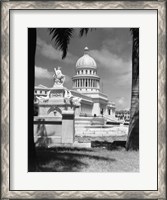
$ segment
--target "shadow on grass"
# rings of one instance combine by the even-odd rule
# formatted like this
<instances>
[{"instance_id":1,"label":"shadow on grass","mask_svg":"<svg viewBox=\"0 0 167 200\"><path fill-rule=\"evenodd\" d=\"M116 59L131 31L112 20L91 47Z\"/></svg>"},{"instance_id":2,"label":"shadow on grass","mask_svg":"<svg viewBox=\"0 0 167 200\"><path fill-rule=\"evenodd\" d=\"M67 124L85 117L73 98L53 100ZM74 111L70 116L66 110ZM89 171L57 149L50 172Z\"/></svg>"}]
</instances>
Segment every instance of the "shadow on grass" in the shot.
<instances>
[{"instance_id":1,"label":"shadow on grass","mask_svg":"<svg viewBox=\"0 0 167 200\"><path fill-rule=\"evenodd\" d=\"M71 151L69 152L75 151L79 152L82 151L87 152L91 152L94 150L92 149L84 148L70 147L55 147L57 148L54 147L52 148L50 148L50 152L53 151L53 152L58 151Z\"/></svg>"},{"instance_id":2,"label":"shadow on grass","mask_svg":"<svg viewBox=\"0 0 167 200\"><path fill-rule=\"evenodd\" d=\"M91 147L94 148L98 148L96 147L102 148L106 148L108 150L119 150L125 148L126 142L127 141L116 141L112 142L102 141L92 141L91 143Z\"/></svg>"},{"instance_id":3,"label":"shadow on grass","mask_svg":"<svg viewBox=\"0 0 167 200\"><path fill-rule=\"evenodd\" d=\"M82 154L78 148L79 151L68 151L70 152L64 151L68 148L62 148L48 149L44 149L38 148L37 151L37 157L39 165L39 171L42 172L77 172L81 171L81 169L89 167L89 159L92 159L96 161L100 160L101 161L108 161L113 162L117 160L101 156L93 155L93 151L89 154L84 151ZM86 163L84 159L86 159L87 162Z\"/></svg>"}]
</instances>

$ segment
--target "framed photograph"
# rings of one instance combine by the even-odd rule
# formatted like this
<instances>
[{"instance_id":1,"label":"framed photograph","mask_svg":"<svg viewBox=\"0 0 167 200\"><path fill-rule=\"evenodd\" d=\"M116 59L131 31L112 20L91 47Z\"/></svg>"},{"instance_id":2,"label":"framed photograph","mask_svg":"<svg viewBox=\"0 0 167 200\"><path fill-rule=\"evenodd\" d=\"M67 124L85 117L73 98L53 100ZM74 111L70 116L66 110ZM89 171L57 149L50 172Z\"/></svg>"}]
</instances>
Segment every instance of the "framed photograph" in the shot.
<instances>
[{"instance_id":1,"label":"framed photograph","mask_svg":"<svg viewBox=\"0 0 167 200\"><path fill-rule=\"evenodd\" d=\"M57 1L36 2L30 1L24 2L1 2L1 38L2 44L1 69L1 86L2 90L1 107L1 173L2 177L1 188L1 199L78 199L82 198L101 199L165 199L166 191L166 112L165 108L166 96L166 23L165 19L166 5L164 1L143 1L135 2L101 1L83 2Z\"/></svg>"}]
</instances>

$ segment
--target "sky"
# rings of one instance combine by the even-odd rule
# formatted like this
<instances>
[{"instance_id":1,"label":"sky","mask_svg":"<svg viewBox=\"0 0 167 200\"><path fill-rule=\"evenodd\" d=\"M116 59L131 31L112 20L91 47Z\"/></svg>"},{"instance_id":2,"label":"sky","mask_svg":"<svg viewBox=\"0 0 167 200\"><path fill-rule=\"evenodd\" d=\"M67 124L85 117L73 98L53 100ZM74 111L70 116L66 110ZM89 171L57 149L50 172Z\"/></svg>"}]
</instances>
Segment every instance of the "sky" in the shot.
<instances>
[{"instance_id":1,"label":"sky","mask_svg":"<svg viewBox=\"0 0 167 200\"><path fill-rule=\"evenodd\" d=\"M117 110L130 108L131 92L132 68L132 37L130 32L128 28L97 28L89 31L87 35L82 37L79 36L79 29L75 29L68 48L68 52L66 58L62 60L62 52L57 49L54 44L47 28L41 28L37 30L37 42L35 68L35 86L41 84L48 87L52 87L54 82L53 80L54 68L55 67L61 66L62 73L66 76L66 80L64 84L68 89L72 89L72 82L71 78L75 75L75 66L78 59L83 56L85 46L89 47L89 55L95 59L97 66L97 73L100 79L101 92L105 93L110 101L115 102Z\"/></svg>"}]
</instances>

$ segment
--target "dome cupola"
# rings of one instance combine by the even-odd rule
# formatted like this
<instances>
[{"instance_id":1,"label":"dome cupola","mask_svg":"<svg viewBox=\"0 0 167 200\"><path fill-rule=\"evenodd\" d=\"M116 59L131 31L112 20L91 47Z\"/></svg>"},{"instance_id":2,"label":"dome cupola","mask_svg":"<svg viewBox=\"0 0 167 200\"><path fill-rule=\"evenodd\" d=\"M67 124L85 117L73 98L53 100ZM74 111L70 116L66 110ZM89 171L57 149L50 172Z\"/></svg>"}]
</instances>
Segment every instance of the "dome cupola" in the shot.
<instances>
[{"instance_id":1,"label":"dome cupola","mask_svg":"<svg viewBox=\"0 0 167 200\"><path fill-rule=\"evenodd\" d=\"M83 93L98 92L100 89L100 79L98 75L97 74L97 66L95 60L89 55L89 51L88 47L85 47L84 51L84 55L80 58L78 60L76 63L76 75L72 77L73 83L73 89L77 90L78 91Z\"/></svg>"},{"instance_id":2,"label":"dome cupola","mask_svg":"<svg viewBox=\"0 0 167 200\"><path fill-rule=\"evenodd\" d=\"M89 51L88 47L85 47L84 50L84 55L77 60L76 64L76 68L92 68L96 69L97 67L95 60L89 55Z\"/></svg>"}]
</instances>

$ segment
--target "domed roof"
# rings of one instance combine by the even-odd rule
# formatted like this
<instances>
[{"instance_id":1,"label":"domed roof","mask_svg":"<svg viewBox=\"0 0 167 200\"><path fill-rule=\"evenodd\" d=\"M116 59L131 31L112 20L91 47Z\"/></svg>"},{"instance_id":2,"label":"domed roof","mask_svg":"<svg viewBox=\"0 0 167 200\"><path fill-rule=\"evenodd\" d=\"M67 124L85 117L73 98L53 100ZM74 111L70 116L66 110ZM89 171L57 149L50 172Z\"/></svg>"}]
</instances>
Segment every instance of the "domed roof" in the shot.
<instances>
[{"instance_id":1,"label":"domed roof","mask_svg":"<svg viewBox=\"0 0 167 200\"><path fill-rule=\"evenodd\" d=\"M97 68L95 60L89 55L89 51L88 47L85 47L84 51L84 55L80 58L77 60L76 64L76 68L83 68L81 67L86 68Z\"/></svg>"}]
</instances>

